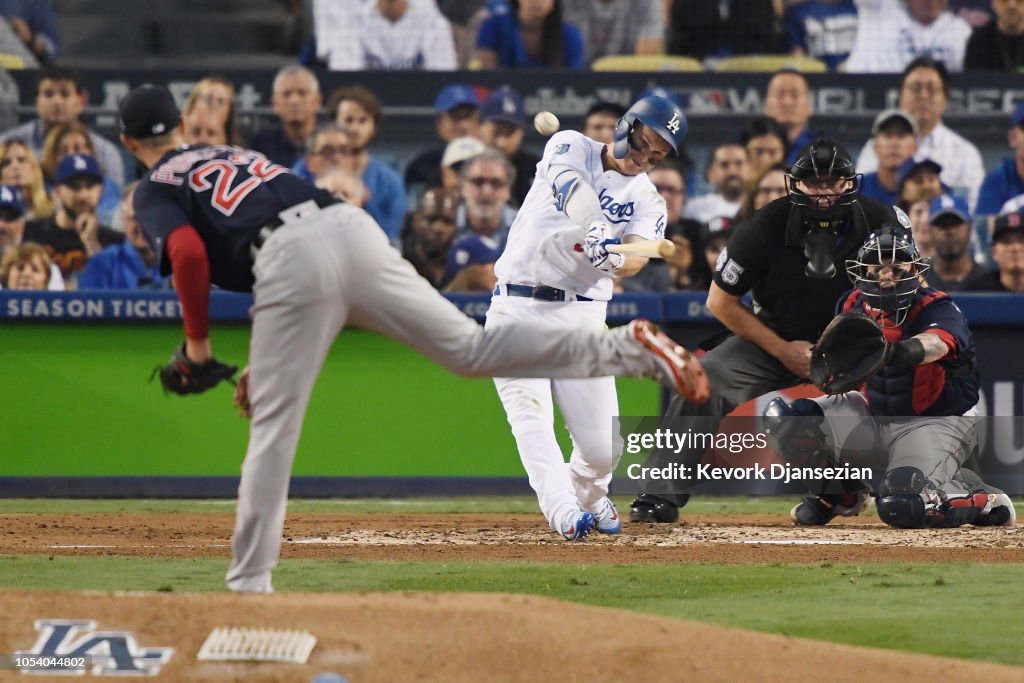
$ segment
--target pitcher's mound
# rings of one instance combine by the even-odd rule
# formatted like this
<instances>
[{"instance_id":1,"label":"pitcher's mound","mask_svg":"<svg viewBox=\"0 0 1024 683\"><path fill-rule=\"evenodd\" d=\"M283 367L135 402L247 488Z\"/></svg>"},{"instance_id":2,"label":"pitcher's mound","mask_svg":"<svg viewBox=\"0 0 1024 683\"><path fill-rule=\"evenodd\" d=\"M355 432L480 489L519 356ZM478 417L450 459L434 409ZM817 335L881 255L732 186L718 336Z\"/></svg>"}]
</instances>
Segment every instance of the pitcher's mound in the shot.
<instances>
[{"instance_id":1,"label":"pitcher's mound","mask_svg":"<svg viewBox=\"0 0 1024 683\"><path fill-rule=\"evenodd\" d=\"M318 673L337 672L353 683L424 681L480 683L500 681L614 683L633 680L714 681L863 681L876 679L882 671L886 680L946 680L1023 681L1024 670L997 665L816 642L528 596L496 594L282 594L270 596L238 596L227 594L121 594L0 591L0 652L31 651L41 635L34 627L36 620L78 620L96 623L94 631L131 633L136 654L148 648L175 648L158 673L159 681L311 681ZM222 626L309 630L320 640L306 665L200 663L195 658L201 644L213 628ZM65 646L85 643L90 634L78 630L66 639ZM24 680L17 672L0 671L1 680ZM93 654L107 653L104 643Z\"/></svg>"}]
</instances>

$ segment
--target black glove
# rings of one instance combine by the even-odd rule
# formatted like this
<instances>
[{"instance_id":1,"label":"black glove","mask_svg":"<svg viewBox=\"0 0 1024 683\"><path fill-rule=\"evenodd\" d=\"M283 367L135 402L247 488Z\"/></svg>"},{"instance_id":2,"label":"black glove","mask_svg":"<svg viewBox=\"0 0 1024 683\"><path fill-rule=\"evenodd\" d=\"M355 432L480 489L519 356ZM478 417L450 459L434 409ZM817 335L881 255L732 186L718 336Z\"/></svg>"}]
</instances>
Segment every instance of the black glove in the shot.
<instances>
[{"instance_id":1,"label":"black glove","mask_svg":"<svg viewBox=\"0 0 1024 683\"><path fill-rule=\"evenodd\" d=\"M167 365L155 368L151 379L158 374L165 392L171 392L182 395L202 393L225 380L234 385L233 376L237 371L237 366L227 365L212 357L202 364L196 363L187 358L184 341L176 350Z\"/></svg>"},{"instance_id":2,"label":"black glove","mask_svg":"<svg viewBox=\"0 0 1024 683\"><path fill-rule=\"evenodd\" d=\"M883 331L876 321L864 315L853 313L844 313L835 317L826 328L812 351L810 373L810 378L814 385L827 394L840 394L857 388L889 361L891 345L885 341Z\"/></svg>"}]
</instances>

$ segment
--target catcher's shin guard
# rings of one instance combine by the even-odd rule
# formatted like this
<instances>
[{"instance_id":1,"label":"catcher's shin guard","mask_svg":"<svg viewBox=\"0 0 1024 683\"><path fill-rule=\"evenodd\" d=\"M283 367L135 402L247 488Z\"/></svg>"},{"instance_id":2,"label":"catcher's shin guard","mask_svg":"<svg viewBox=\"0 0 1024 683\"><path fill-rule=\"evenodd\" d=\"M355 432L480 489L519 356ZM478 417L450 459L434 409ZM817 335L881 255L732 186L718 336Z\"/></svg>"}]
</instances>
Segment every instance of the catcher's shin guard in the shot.
<instances>
[{"instance_id":1,"label":"catcher's shin guard","mask_svg":"<svg viewBox=\"0 0 1024 683\"><path fill-rule=\"evenodd\" d=\"M822 466L829 459L825 443L825 435L821 427L824 421L824 413L820 405L808 399L798 399L789 404L780 396L769 402L762 415L771 447L789 463L800 466Z\"/></svg>"},{"instance_id":2,"label":"catcher's shin guard","mask_svg":"<svg viewBox=\"0 0 1024 683\"><path fill-rule=\"evenodd\" d=\"M923 528L927 525L925 502L921 494L925 491L927 481L922 471L912 467L899 467L886 473L880 485L876 506L880 519L887 524L900 528Z\"/></svg>"},{"instance_id":3,"label":"catcher's shin guard","mask_svg":"<svg viewBox=\"0 0 1024 683\"><path fill-rule=\"evenodd\" d=\"M900 467L887 472L879 488L879 495L876 505L881 519L889 525L901 528L954 528L967 524L988 523L987 516L995 507L988 493L980 490L958 495L947 495L933 488L921 470L910 467ZM1003 515L998 512L993 521L1003 522Z\"/></svg>"}]
</instances>

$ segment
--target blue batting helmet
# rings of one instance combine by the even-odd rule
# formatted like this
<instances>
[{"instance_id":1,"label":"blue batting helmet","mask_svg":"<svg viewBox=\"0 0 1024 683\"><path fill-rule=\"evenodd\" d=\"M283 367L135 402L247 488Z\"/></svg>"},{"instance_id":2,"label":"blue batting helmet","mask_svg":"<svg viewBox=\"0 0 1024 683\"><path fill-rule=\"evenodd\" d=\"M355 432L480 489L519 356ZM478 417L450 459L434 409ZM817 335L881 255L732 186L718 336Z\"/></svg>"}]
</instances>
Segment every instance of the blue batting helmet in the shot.
<instances>
[{"instance_id":1,"label":"blue batting helmet","mask_svg":"<svg viewBox=\"0 0 1024 683\"><path fill-rule=\"evenodd\" d=\"M664 139L676 154L687 132L687 121L681 109L670 101L662 97L651 95L642 98L635 102L626 113L617 123L614 133L612 151L616 159L625 158L629 151L629 137L637 120Z\"/></svg>"}]
</instances>

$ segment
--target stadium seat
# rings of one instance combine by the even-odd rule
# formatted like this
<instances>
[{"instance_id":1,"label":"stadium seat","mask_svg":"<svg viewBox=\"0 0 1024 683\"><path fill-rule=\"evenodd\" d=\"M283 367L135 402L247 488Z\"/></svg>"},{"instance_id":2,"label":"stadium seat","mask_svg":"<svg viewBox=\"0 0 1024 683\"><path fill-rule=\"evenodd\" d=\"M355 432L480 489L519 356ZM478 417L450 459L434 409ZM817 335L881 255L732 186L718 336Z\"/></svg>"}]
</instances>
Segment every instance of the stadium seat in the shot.
<instances>
[{"instance_id":1,"label":"stadium seat","mask_svg":"<svg viewBox=\"0 0 1024 683\"><path fill-rule=\"evenodd\" d=\"M9 70L20 70L28 68L28 66L22 56L16 54L6 53L0 53L0 69Z\"/></svg>"},{"instance_id":2,"label":"stadium seat","mask_svg":"<svg viewBox=\"0 0 1024 683\"><path fill-rule=\"evenodd\" d=\"M696 58L671 55L610 55L596 59L591 65L591 69L595 71L670 71L687 72L704 71L703 64Z\"/></svg>"},{"instance_id":3,"label":"stadium seat","mask_svg":"<svg viewBox=\"0 0 1024 683\"><path fill-rule=\"evenodd\" d=\"M828 70L826 64L820 60L804 56L782 55L740 55L721 59L714 67L714 71L731 72L772 72L788 68L803 72L824 72Z\"/></svg>"}]
</instances>

